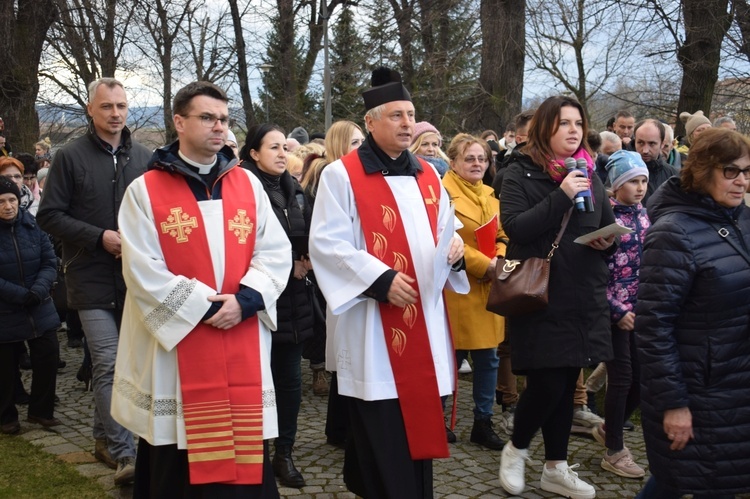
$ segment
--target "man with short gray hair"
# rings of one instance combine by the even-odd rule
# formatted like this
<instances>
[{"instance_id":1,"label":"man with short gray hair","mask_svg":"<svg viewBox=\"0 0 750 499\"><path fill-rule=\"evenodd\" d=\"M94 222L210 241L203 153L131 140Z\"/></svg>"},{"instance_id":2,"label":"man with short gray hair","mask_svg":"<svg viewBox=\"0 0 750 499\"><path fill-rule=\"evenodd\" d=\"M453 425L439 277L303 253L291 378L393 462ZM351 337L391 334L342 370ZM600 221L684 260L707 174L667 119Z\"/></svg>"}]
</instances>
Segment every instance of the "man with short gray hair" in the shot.
<instances>
[{"instance_id":1,"label":"man with short gray hair","mask_svg":"<svg viewBox=\"0 0 750 499\"><path fill-rule=\"evenodd\" d=\"M136 178L143 174L150 154L147 148L133 141L125 124L128 112L127 96L122 83L113 78L103 78L90 83L87 110L91 120L86 134L61 148L55 155L37 215L37 220L41 228L62 242L62 263L66 278L68 307L78 310L92 359L95 407L94 418L95 457L115 470L115 484L122 485L133 481L135 447L132 434L111 417L110 410L115 362L125 294L117 216L126 187Z\"/></svg>"}]
</instances>

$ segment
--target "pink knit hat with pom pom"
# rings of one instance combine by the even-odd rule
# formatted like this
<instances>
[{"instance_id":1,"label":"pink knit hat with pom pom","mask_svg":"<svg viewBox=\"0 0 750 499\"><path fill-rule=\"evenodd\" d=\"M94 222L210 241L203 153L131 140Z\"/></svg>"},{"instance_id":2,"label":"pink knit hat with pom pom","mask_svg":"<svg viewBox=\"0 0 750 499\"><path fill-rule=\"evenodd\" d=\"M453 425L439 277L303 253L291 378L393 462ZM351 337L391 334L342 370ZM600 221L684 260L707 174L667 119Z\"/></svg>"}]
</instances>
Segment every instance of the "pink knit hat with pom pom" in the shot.
<instances>
[{"instance_id":1,"label":"pink knit hat with pom pom","mask_svg":"<svg viewBox=\"0 0 750 499\"><path fill-rule=\"evenodd\" d=\"M426 133L433 133L437 135L439 143L438 146L442 148L442 137L440 133L433 125L426 121L422 121L415 124L414 129L414 135L412 139L412 145L417 142L418 138L422 135Z\"/></svg>"}]
</instances>

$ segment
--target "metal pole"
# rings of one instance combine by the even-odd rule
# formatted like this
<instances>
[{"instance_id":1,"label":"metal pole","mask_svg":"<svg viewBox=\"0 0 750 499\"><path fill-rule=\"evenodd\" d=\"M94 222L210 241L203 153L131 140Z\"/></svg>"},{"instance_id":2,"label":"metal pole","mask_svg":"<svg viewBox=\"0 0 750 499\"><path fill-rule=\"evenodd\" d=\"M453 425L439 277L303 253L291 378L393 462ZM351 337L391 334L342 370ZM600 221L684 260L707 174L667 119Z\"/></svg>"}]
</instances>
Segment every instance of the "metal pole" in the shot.
<instances>
[{"instance_id":1,"label":"metal pole","mask_svg":"<svg viewBox=\"0 0 750 499\"><path fill-rule=\"evenodd\" d=\"M323 21L324 39L324 98L325 120L325 128L326 132L330 128L332 121L331 88L331 80L329 58L328 20L329 18L326 0L321 0L321 17Z\"/></svg>"}]
</instances>

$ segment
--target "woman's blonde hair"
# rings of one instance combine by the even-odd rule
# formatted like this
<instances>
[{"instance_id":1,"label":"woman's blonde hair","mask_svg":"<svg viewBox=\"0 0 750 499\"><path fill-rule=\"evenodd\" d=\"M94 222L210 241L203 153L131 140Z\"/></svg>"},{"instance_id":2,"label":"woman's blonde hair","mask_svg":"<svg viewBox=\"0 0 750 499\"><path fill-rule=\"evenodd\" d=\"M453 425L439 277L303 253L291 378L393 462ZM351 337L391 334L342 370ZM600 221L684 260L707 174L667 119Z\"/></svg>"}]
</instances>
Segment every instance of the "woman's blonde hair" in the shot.
<instances>
[{"instance_id":1,"label":"woman's blonde hair","mask_svg":"<svg viewBox=\"0 0 750 499\"><path fill-rule=\"evenodd\" d=\"M325 152L318 158L312 160L304 170L302 176L301 184L304 190L310 192L314 198L322 171L327 165L339 159L348 153L351 147L351 140L355 130L363 133L361 128L356 123L346 120L342 120L332 124L326 134L325 143Z\"/></svg>"},{"instance_id":2,"label":"woman's blonde hair","mask_svg":"<svg viewBox=\"0 0 750 499\"><path fill-rule=\"evenodd\" d=\"M51 141L49 137L46 137L46 138L40 141L36 142L34 146L37 147L37 146L44 150L45 152L49 152L51 147Z\"/></svg>"},{"instance_id":3,"label":"woman's blonde hair","mask_svg":"<svg viewBox=\"0 0 750 499\"><path fill-rule=\"evenodd\" d=\"M413 154L418 154L419 149L424 141L428 136L432 135L439 136L434 132L425 132L419 136L415 142L410 146L409 151ZM438 156L447 162L449 162L449 157L439 146L436 149ZM466 135L465 133L460 135Z\"/></svg>"}]
</instances>

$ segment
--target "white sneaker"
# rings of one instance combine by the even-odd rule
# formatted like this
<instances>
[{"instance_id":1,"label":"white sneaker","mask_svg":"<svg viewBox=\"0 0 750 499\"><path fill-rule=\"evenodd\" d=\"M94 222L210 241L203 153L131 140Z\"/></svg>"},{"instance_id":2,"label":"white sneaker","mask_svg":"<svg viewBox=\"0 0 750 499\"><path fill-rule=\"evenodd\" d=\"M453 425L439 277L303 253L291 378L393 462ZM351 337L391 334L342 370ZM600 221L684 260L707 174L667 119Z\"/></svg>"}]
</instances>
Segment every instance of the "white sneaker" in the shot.
<instances>
[{"instance_id":1,"label":"white sneaker","mask_svg":"<svg viewBox=\"0 0 750 499\"><path fill-rule=\"evenodd\" d=\"M458 370L459 375L460 374L467 374L472 372L472 369L467 359L464 359L461 365Z\"/></svg>"},{"instance_id":2,"label":"white sneaker","mask_svg":"<svg viewBox=\"0 0 750 499\"><path fill-rule=\"evenodd\" d=\"M574 410L573 417L572 425L585 427L587 428L591 428L604 423L604 420L599 416L593 413L586 405L582 405L580 409Z\"/></svg>"},{"instance_id":3,"label":"white sneaker","mask_svg":"<svg viewBox=\"0 0 750 499\"><path fill-rule=\"evenodd\" d=\"M591 499L595 498L596 494L594 487L578 478L578 474L572 470L580 465L568 466L567 461L556 465L555 469L548 469L545 464L541 479L541 489L550 492L566 497L574 499Z\"/></svg>"},{"instance_id":4,"label":"white sneaker","mask_svg":"<svg viewBox=\"0 0 750 499\"><path fill-rule=\"evenodd\" d=\"M501 462L499 472L499 479L502 487L510 494L517 495L523 492L525 485L525 463L528 459L528 449L516 449L509 440L504 447L501 454Z\"/></svg>"}]
</instances>

